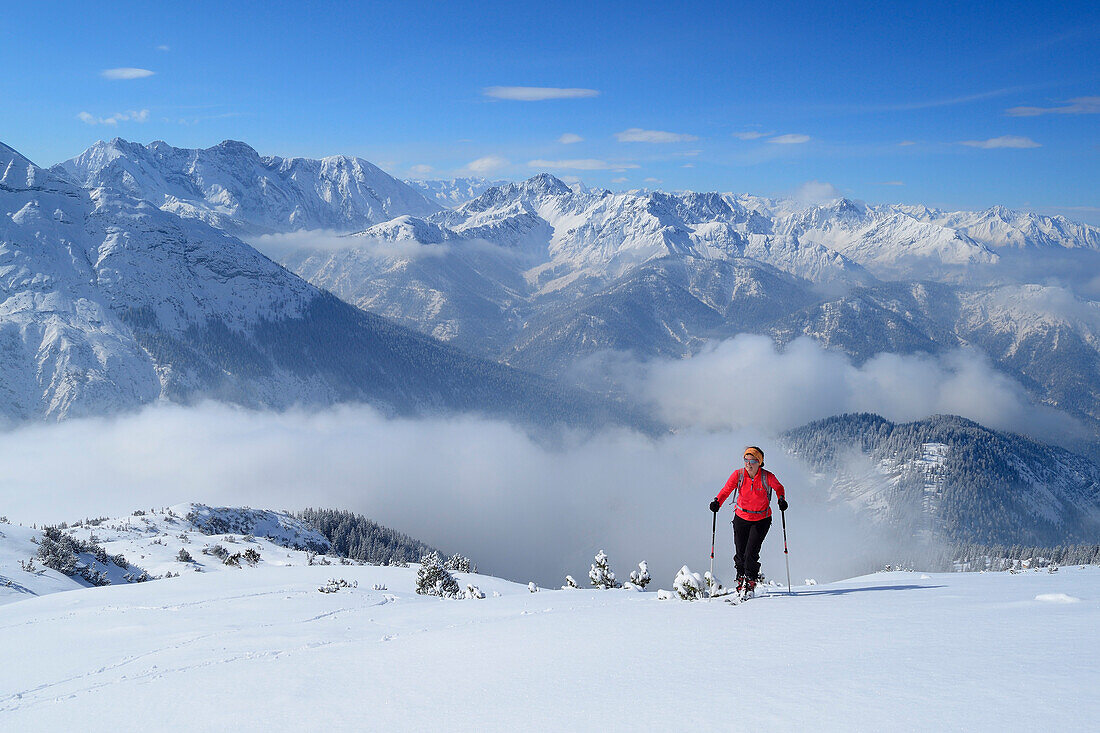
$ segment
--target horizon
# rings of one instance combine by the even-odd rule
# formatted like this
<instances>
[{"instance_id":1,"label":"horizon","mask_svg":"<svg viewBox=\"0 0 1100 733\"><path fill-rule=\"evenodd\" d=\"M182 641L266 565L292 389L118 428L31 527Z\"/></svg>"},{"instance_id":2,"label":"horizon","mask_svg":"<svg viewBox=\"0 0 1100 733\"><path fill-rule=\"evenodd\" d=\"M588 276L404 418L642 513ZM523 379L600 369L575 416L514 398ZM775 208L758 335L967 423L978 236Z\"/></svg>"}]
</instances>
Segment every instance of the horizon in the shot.
<instances>
[{"instance_id":1,"label":"horizon","mask_svg":"<svg viewBox=\"0 0 1100 733\"><path fill-rule=\"evenodd\" d=\"M509 5L507 15L414 3L367 13L359 8L301 8L289 3L273 3L264 12L204 3L186 10L125 3L110 14L75 8L56 19L31 6L9 9L9 22L23 31L0 49L0 59L15 70L0 118L6 143L44 167L77 156L97 139L162 140L181 148L206 148L226 139L242 140L267 155L316 158L336 154L365 158L399 179L448 180L459 176L522 181L543 170L565 181L610 190L735 191L779 199L812 182L842 197L874 203L920 204L943 210L984 210L996 205L1100 225L1096 178L1100 160L1094 115L1100 113L1100 76L1092 61L1100 52L1100 8L1081 2L1041 8L1013 2L978 8L936 3L914 11L850 2L781 8L732 8L719 4L624 13L618 4L568 5L549 17L534 7ZM187 21L196 14L223 22L197 25ZM235 28L233 44L221 40L224 26Z\"/></svg>"}]
</instances>

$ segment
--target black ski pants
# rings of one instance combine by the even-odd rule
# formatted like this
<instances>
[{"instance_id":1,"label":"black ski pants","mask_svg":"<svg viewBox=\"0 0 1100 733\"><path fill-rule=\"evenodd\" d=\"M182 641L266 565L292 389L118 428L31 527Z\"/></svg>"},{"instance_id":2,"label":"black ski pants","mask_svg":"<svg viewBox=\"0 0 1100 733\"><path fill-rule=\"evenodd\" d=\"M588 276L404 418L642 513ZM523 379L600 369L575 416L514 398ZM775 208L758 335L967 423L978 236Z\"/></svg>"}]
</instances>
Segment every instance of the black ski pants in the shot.
<instances>
[{"instance_id":1,"label":"black ski pants","mask_svg":"<svg viewBox=\"0 0 1100 733\"><path fill-rule=\"evenodd\" d=\"M759 557L762 544L769 530L772 520L770 516L760 520L751 521L735 515L733 522L735 553L734 562L738 577L743 575L755 580L759 575L760 567Z\"/></svg>"}]
</instances>

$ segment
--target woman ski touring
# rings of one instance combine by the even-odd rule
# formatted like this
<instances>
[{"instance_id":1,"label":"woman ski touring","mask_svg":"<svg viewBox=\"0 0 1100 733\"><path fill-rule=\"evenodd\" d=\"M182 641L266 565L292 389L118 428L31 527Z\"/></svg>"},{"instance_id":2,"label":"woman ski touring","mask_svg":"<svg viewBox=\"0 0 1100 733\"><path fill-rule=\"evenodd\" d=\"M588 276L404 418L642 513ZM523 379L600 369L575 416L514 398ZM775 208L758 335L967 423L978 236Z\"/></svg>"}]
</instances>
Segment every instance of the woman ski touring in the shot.
<instances>
[{"instance_id":1,"label":"woman ski touring","mask_svg":"<svg viewBox=\"0 0 1100 733\"><path fill-rule=\"evenodd\" d=\"M760 549L772 522L770 503L773 490L778 497L778 507L782 513L788 507L783 486L772 472L763 469L764 453L758 446L748 446L743 451L744 467L736 470L731 474L724 487L710 504L710 510L716 514L729 496L734 493L735 515L733 521L735 553L734 561L737 574L737 594L747 597L752 595L757 581L760 577Z\"/></svg>"}]
</instances>

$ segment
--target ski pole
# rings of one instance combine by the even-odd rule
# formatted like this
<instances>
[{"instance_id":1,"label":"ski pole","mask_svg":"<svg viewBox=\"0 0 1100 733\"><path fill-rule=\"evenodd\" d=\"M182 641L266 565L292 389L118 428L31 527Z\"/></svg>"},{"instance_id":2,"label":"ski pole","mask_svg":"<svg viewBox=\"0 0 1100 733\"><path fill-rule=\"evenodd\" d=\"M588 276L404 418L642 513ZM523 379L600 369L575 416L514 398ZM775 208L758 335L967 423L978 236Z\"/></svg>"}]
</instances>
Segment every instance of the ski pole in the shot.
<instances>
[{"instance_id":1,"label":"ski pole","mask_svg":"<svg viewBox=\"0 0 1100 733\"><path fill-rule=\"evenodd\" d=\"M713 512L712 529L712 546L710 558L710 575L713 580L714 550L715 546L716 524L717 512Z\"/></svg>"},{"instance_id":2,"label":"ski pole","mask_svg":"<svg viewBox=\"0 0 1100 733\"><path fill-rule=\"evenodd\" d=\"M785 522L785 511L781 511L781 516L784 540L784 551L786 563L786 568L788 584L788 593L793 595L791 588L789 564L789 556L787 544L787 538Z\"/></svg>"}]
</instances>

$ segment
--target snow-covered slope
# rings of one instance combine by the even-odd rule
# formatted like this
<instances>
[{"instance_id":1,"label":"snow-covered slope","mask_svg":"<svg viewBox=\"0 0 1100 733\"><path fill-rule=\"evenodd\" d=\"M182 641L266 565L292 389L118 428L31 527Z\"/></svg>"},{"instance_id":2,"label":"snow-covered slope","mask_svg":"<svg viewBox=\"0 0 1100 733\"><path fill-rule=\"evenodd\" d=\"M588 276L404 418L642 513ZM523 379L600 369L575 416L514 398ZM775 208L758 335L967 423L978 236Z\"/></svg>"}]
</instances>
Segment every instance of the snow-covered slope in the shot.
<instances>
[{"instance_id":1,"label":"snow-covered slope","mask_svg":"<svg viewBox=\"0 0 1100 733\"><path fill-rule=\"evenodd\" d=\"M0 605L28 597L89 587L86 569L94 570L102 583L117 584L168 578L195 572L229 572L267 567L286 567L294 565L343 566L364 564L341 555L321 532L296 516L286 512L236 507L213 507L193 502L160 509L138 510L125 517L87 519L45 531L0 522ZM40 553L46 534L74 539L76 548L87 547L94 551L77 552L67 575L47 565ZM375 525L379 534L390 531ZM407 541L428 547L402 535Z\"/></svg>"},{"instance_id":2,"label":"snow-covered slope","mask_svg":"<svg viewBox=\"0 0 1100 733\"><path fill-rule=\"evenodd\" d=\"M42 531L11 524L0 522L0 606L30 597L83 588L88 584L44 566L36 556L42 539Z\"/></svg>"},{"instance_id":3,"label":"snow-covered slope","mask_svg":"<svg viewBox=\"0 0 1100 733\"><path fill-rule=\"evenodd\" d=\"M145 200L183 217L200 219L231 233L243 235L318 229L350 231L406 214L423 216L439 210L440 206L362 158L335 156L320 159L263 157L245 143L228 140L208 149L179 149L158 140L146 146L117 138L107 142L100 141L77 157L56 166L86 188L108 187Z\"/></svg>"},{"instance_id":4,"label":"snow-covered slope","mask_svg":"<svg viewBox=\"0 0 1100 733\"><path fill-rule=\"evenodd\" d=\"M482 576L462 577L487 593L484 600L447 601L413 594L414 568L294 566L201 573L136 585L55 594L4 606L0 645L17 663L0 668L0 719L13 730L60 729L78 721L88 731L182 727L195 730L422 730L443 725L449 730L636 730L640 727L703 730L1084 730L1100 715L1097 626L1100 622L1100 569L1069 567L1050 572L962 574L882 573L831 584L794 585L794 596L778 593L744 603L660 601L655 593L584 590L528 592L527 587ZM750 689L729 682L732 668L767 682ZM345 580L351 587L319 594L330 579Z\"/></svg>"},{"instance_id":5,"label":"snow-covered slope","mask_svg":"<svg viewBox=\"0 0 1100 733\"><path fill-rule=\"evenodd\" d=\"M1023 545L1054 545L1093 541L1100 536L1100 466L1083 457L1018 435L994 431L956 416L936 416L913 423L895 424L875 415L854 414L831 417L787 432L782 438L791 451L821 471L822 488L835 500L850 504L869 520L935 542Z\"/></svg>"}]
</instances>

